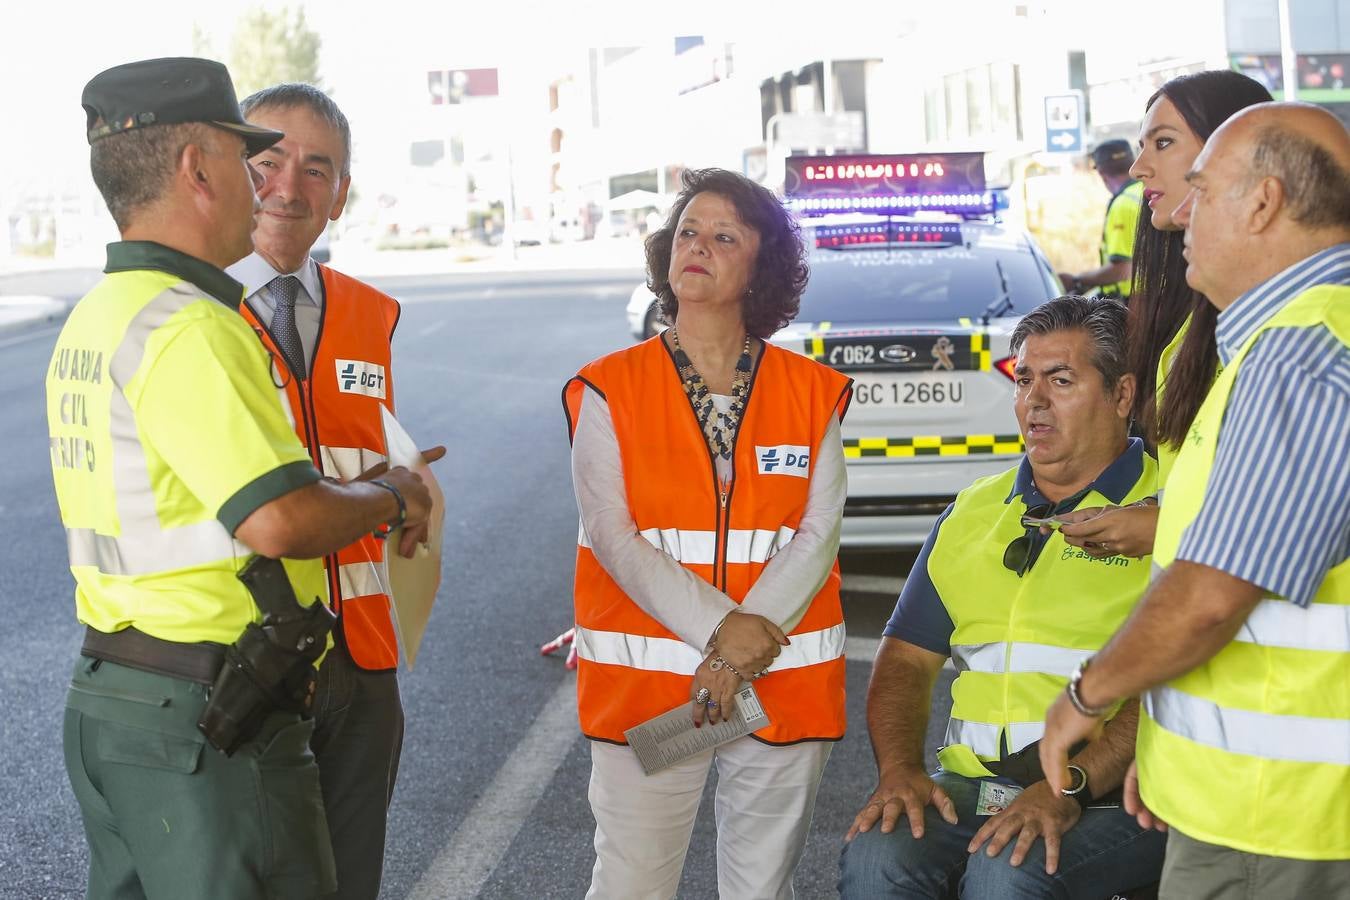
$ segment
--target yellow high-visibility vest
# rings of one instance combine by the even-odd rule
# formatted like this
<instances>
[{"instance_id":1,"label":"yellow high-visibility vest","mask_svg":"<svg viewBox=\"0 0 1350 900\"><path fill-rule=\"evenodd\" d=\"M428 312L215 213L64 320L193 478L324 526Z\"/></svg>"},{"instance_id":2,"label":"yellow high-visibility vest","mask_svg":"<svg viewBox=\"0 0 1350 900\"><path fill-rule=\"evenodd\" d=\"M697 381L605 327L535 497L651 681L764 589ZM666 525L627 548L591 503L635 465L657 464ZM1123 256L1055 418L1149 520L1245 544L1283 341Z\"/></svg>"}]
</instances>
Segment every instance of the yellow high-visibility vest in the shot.
<instances>
[{"instance_id":1,"label":"yellow high-visibility vest","mask_svg":"<svg viewBox=\"0 0 1350 900\"><path fill-rule=\"evenodd\" d=\"M1151 810L1190 838L1251 853L1310 860L1350 859L1350 564L1349 560L1330 569L1306 610L1278 597L1263 598L1230 644L1207 662L1144 696L1137 748L1142 797ZM1154 563L1165 569L1176 557L1182 536L1201 511L1213 465L1222 419L1243 360L1264 330L1325 324L1342 343L1350 347L1350 287L1324 285L1305 291L1268 320L1247 341L1219 377L1198 414L1169 478L1157 528Z\"/></svg>"},{"instance_id":2,"label":"yellow high-visibility vest","mask_svg":"<svg viewBox=\"0 0 1350 900\"><path fill-rule=\"evenodd\" d=\"M1012 497L1017 468L979 480L959 494L951 512L941 525L928 560L928 573L955 627L950 640L952 659L959 673L952 685L953 706L944 745L937 757L944 769L973 778L992 774L984 763L999 760L1003 744L1011 754L1042 738L1046 710L1063 690L1078 664L1101 648L1130 613L1148 585L1149 557L1097 559L1066 543L1057 530L1048 539L1033 567L1020 577L1002 564L1006 545L1027 533L1020 521L1026 507L1019 497ZM1131 503L1155 493L1157 463L1139 447L1140 473L1122 503ZM1093 490L1080 501L1079 508L1105 506L1115 501Z\"/></svg>"},{"instance_id":3,"label":"yellow high-visibility vest","mask_svg":"<svg viewBox=\"0 0 1350 900\"><path fill-rule=\"evenodd\" d=\"M253 552L231 536L241 521L262 504L321 477L288 422L269 371L266 353L237 311L243 288L214 266L150 241L110 244L107 276L75 306L58 339L46 377L50 453L57 499L66 531L79 621L107 634L130 626L167 641L232 643L261 613L236 574ZM301 604L327 596L321 560L283 561Z\"/></svg>"}]
</instances>

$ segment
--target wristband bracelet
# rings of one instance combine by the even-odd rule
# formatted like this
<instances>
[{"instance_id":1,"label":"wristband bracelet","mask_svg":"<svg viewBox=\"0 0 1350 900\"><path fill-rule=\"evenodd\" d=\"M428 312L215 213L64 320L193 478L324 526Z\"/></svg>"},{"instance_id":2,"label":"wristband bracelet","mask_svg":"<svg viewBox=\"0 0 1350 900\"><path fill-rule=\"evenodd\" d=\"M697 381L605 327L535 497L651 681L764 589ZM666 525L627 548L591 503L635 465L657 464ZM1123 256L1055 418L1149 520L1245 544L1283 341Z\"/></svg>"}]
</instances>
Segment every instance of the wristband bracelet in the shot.
<instances>
[{"instance_id":1,"label":"wristband bracelet","mask_svg":"<svg viewBox=\"0 0 1350 900\"><path fill-rule=\"evenodd\" d=\"M1075 800L1082 810L1086 810L1092 799L1088 786L1089 780L1086 771L1077 765L1069 764L1067 768L1071 774L1076 774L1077 778L1075 786L1061 790L1061 795Z\"/></svg>"},{"instance_id":2,"label":"wristband bracelet","mask_svg":"<svg viewBox=\"0 0 1350 900\"><path fill-rule=\"evenodd\" d=\"M388 482L380 479L375 479L369 482L390 492L397 501L398 511L396 518L389 520L376 528L371 534L377 539L385 539L394 530L403 525L406 519L407 512L406 503L400 491Z\"/></svg>"},{"instance_id":3,"label":"wristband bracelet","mask_svg":"<svg viewBox=\"0 0 1350 900\"><path fill-rule=\"evenodd\" d=\"M1078 665L1065 690L1071 703L1079 714L1092 718L1100 718L1110 711L1112 704L1108 703L1098 707L1090 707L1082 700L1079 690L1081 680L1091 661L1091 656Z\"/></svg>"},{"instance_id":4,"label":"wristband bracelet","mask_svg":"<svg viewBox=\"0 0 1350 900\"><path fill-rule=\"evenodd\" d=\"M725 668L744 681L745 678L736 668L726 661L720 655L716 655L709 665L710 671L716 671Z\"/></svg>"}]
</instances>

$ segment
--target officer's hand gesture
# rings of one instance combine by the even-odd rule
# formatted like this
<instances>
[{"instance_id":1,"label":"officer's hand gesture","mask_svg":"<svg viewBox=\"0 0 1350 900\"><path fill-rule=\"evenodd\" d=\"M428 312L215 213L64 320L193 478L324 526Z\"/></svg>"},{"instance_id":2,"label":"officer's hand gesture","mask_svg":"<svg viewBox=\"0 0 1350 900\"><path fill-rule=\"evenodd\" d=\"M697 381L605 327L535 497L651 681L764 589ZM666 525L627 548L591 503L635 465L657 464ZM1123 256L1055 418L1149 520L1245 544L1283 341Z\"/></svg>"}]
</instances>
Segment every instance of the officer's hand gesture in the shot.
<instances>
[{"instance_id":1,"label":"officer's hand gesture","mask_svg":"<svg viewBox=\"0 0 1350 900\"><path fill-rule=\"evenodd\" d=\"M402 495L406 509L406 514L403 524L403 531L399 549L400 554L409 558L415 549L416 544L426 539L428 521L431 509L431 494L419 474L403 467L394 467L381 476L381 480L391 485Z\"/></svg>"}]
</instances>

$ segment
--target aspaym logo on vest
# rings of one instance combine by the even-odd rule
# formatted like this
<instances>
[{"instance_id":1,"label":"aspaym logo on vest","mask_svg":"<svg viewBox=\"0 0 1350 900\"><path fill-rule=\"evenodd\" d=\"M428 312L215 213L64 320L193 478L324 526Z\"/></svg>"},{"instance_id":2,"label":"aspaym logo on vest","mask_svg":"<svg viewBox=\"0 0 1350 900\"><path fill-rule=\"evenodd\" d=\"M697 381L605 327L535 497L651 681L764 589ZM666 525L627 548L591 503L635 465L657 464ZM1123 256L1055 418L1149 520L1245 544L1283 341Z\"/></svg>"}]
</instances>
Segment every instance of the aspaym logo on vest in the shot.
<instances>
[{"instance_id":1,"label":"aspaym logo on vest","mask_svg":"<svg viewBox=\"0 0 1350 900\"><path fill-rule=\"evenodd\" d=\"M342 393L355 393L384 400L386 396L385 382L386 378L384 367L374 363L357 360L337 359L335 362L336 366L339 389Z\"/></svg>"},{"instance_id":2,"label":"aspaym logo on vest","mask_svg":"<svg viewBox=\"0 0 1350 900\"><path fill-rule=\"evenodd\" d=\"M756 451L759 475L784 475L805 478L809 478L810 446L788 445L764 446L756 445Z\"/></svg>"}]
</instances>

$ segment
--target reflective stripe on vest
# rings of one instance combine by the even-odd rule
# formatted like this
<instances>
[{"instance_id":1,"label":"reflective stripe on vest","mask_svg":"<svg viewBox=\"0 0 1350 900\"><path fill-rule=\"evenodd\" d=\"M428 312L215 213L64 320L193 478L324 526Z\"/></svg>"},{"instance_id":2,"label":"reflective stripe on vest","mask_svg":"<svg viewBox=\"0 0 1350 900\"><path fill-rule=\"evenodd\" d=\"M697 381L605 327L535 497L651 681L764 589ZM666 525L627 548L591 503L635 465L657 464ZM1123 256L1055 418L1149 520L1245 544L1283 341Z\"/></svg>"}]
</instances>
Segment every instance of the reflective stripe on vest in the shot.
<instances>
[{"instance_id":1,"label":"reflective stripe on vest","mask_svg":"<svg viewBox=\"0 0 1350 900\"><path fill-rule=\"evenodd\" d=\"M739 604L767 564L794 539L806 502L810 478L758 470L755 445L817 446L836 413L842 418L849 394L849 378L802 356L769 344L756 365L733 456L735 479L723 500L703 433L682 389L670 354L658 338L588 364L563 390L569 423L576 423L586 390L595 389L607 402L618 442L632 518L643 539ZM704 656L629 599L600 564L583 528L579 529L575 590L578 659L578 701L582 730L588 737L622 743L625 729L688 701L690 676ZM771 743L840 738L844 730L844 632L837 561L789 635L790 643L755 687L772 722L755 736ZM668 490L672 473L679 473L679 490Z\"/></svg>"},{"instance_id":2,"label":"reflective stripe on vest","mask_svg":"<svg viewBox=\"0 0 1350 900\"><path fill-rule=\"evenodd\" d=\"M355 478L377 465L387 461L387 456L381 451L357 447L337 447L320 445L320 469L326 476L349 480Z\"/></svg>"},{"instance_id":3,"label":"reflective stripe on vest","mask_svg":"<svg viewBox=\"0 0 1350 900\"><path fill-rule=\"evenodd\" d=\"M1246 710L1227 708L1167 686L1148 691L1143 700L1144 709L1158 725L1189 740L1233 753L1269 759L1350 766L1350 720L1269 714Z\"/></svg>"},{"instance_id":4,"label":"reflective stripe on vest","mask_svg":"<svg viewBox=\"0 0 1350 900\"><path fill-rule=\"evenodd\" d=\"M1044 713L1081 662L1102 647L1129 614L1149 583L1149 561L1118 558L1099 561L1066 544L1058 531L1049 536L1035 564L1020 578L1003 565L1003 553L1010 542L1026 534L1020 520L1026 505L1014 492L1018 467L980 480L962 491L937 531L926 570L953 624L949 650L958 674L951 686L951 716L938 760L944 769L970 778L992 775L986 764L1000 759L1002 751L1016 752L1042 736ZM1121 464L1138 465L1138 476L1123 499L1090 492L1079 508L1129 503L1151 494L1156 486L1156 468L1139 443L1131 443Z\"/></svg>"},{"instance_id":5,"label":"reflective stripe on vest","mask_svg":"<svg viewBox=\"0 0 1350 900\"><path fill-rule=\"evenodd\" d=\"M1080 664L1096 652L1095 650L1076 650L1043 644L994 642L980 645L955 645L950 648L953 661L958 671L974 670L978 672L999 673L1036 672L1055 675L1066 678L1070 677Z\"/></svg>"},{"instance_id":6,"label":"reflective stripe on vest","mask_svg":"<svg viewBox=\"0 0 1350 900\"><path fill-rule=\"evenodd\" d=\"M1000 758L1000 734L1004 729L998 724L982 723L950 718L944 737L944 750L957 744L970 748L979 758L992 761ZM1043 719L1024 722L1007 722L1008 751L1013 754L1040 739L1044 733Z\"/></svg>"},{"instance_id":7,"label":"reflective stripe on vest","mask_svg":"<svg viewBox=\"0 0 1350 900\"><path fill-rule=\"evenodd\" d=\"M339 573L342 595L346 598L385 594L389 593L382 567L370 562L359 562L339 565Z\"/></svg>"},{"instance_id":8,"label":"reflective stripe on vest","mask_svg":"<svg viewBox=\"0 0 1350 900\"><path fill-rule=\"evenodd\" d=\"M596 663L691 676L706 655L678 639L651 637L576 627L575 644L579 658ZM790 645L783 648L767 671L777 672L825 663L843 657L845 648L845 627L841 624L817 631L792 634Z\"/></svg>"},{"instance_id":9,"label":"reflective stripe on vest","mask_svg":"<svg viewBox=\"0 0 1350 900\"><path fill-rule=\"evenodd\" d=\"M1274 597L1261 600L1227 646L1200 666L1145 695L1139 728L1137 756L1143 800L1156 815L1194 839L1248 853L1307 860L1350 859L1350 669L1350 561L1330 567L1307 609ZM1203 508L1226 408L1249 350L1267 329L1327 326L1345 347L1350 347L1350 286L1323 286L1300 293L1258 328L1221 373L1193 422L1190 436L1178 455L1158 523L1154 560L1164 568L1176 558L1182 537Z\"/></svg>"},{"instance_id":10,"label":"reflective stripe on vest","mask_svg":"<svg viewBox=\"0 0 1350 900\"><path fill-rule=\"evenodd\" d=\"M320 265L324 296L322 327L312 355L311 373L308 381L289 380L284 392L298 434L325 475L349 481L386 459L380 406L393 409L390 342L399 313L398 303L378 290ZM398 648L390 613L384 571L384 542L364 537L324 561L339 595L332 604L341 616L343 633L353 660L365 669L389 669L397 666ZM343 389L340 372L354 362L385 373L377 388ZM279 358L273 341L246 304L243 311L275 359Z\"/></svg>"},{"instance_id":11,"label":"reflective stripe on vest","mask_svg":"<svg viewBox=\"0 0 1350 900\"><path fill-rule=\"evenodd\" d=\"M713 531L698 531L675 529L647 528L638 533L655 548L669 555L675 560L685 564L712 565L715 560L717 533ZM790 542L795 535L795 529L784 526L776 531L766 530L728 530L726 560L732 564L765 563ZM582 526L579 530L578 546L590 548L589 539Z\"/></svg>"}]
</instances>

